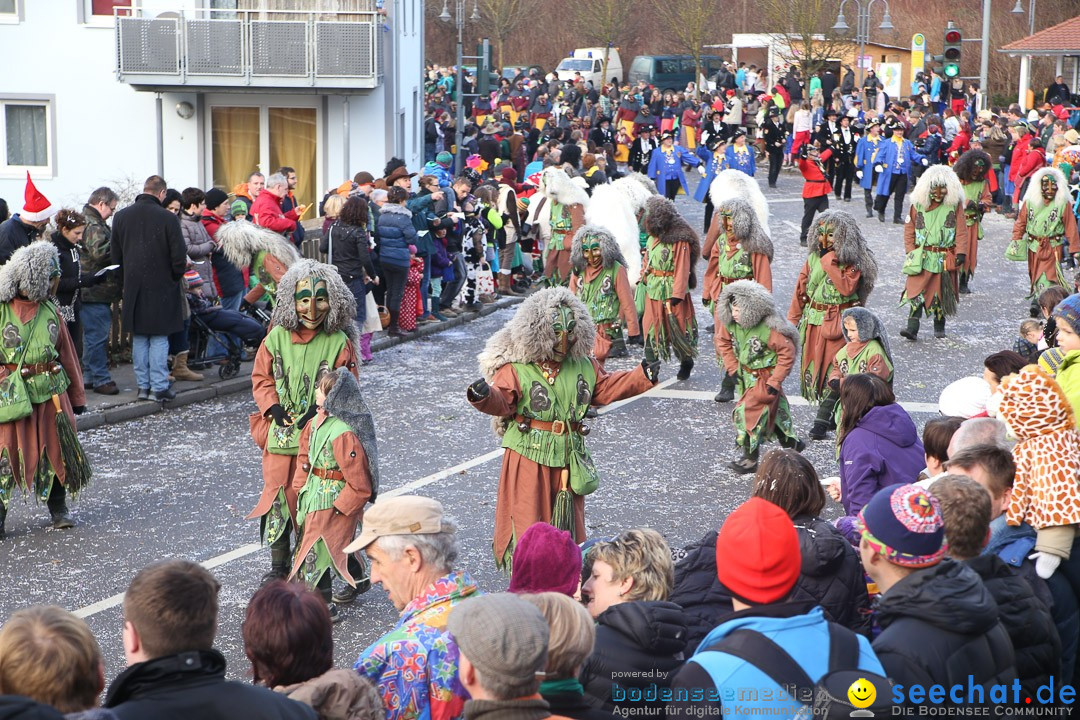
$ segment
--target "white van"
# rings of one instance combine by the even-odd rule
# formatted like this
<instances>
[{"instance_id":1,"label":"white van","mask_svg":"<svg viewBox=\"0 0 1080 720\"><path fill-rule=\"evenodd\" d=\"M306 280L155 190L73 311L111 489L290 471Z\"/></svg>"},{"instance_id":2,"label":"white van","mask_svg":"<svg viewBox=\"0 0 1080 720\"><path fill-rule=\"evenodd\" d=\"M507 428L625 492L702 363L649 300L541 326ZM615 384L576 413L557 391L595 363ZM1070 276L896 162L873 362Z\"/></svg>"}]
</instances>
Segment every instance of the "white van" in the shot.
<instances>
[{"instance_id":1,"label":"white van","mask_svg":"<svg viewBox=\"0 0 1080 720\"><path fill-rule=\"evenodd\" d=\"M603 62L605 49L600 47L580 48L574 50L572 56L564 59L558 65L556 70L561 80L567 80L573 77L574 73L579 73L585 81L592 81L594 87L599 90L605 80L603 76ZM608 62L606 80L616 79L620 82L624 81L623 69L618 50L611 47L608 51Z\"/></svg>"}]
</instances>

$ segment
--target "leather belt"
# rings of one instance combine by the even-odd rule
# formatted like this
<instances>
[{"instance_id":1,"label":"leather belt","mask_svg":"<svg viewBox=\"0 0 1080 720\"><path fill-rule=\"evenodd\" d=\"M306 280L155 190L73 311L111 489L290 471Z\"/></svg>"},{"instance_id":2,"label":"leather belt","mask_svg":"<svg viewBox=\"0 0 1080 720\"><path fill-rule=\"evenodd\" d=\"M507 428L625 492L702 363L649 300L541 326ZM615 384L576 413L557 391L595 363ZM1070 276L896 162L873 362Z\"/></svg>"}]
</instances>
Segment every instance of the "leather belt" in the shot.
<instances>
[{"instance_id":1,"label":"leather belt","mask_svg":"<svg viewBox=\"0 0 1080 720\"><path fill-rule=\"evenodd\" d=\"M536 429L553 433L557 435L569 434L567 430L581 434L587 434L583 431L584 425L576 422L567 423L561 420L550 422L527 418L521 415L515 415L514 419L519 428Z\"/></svg>"},{"instance_id":2,"label":"leather belt","mask_svg":"<svg viewBox=\"0 0 1080 720\"><path fill-rule=\"evenodd\" d=\"M812 301L808 301L808 305L813 309L826 312L835 307L839 312L852 307L856 307L860 305L859 301L852 301L835 305L817 303L811 300Z\"/></svg>"},{"instance_id":3,"label":"leather belt","mask_svg":"<svg viewBox=\"0 0 1080 720\"><path fill-rule=\"evenodd\" d=\"M59 372L62 368L61 364L54 362L47 362L43 363L23 364L21 373L24 377L33 375L55 373ZM14 372L19 368L18 364L7 363L3 366L10 372Z\"/></svg>"},{"instance_id":4,"label":"leather belt","mask_svg":"<svg viewBox=\"0 0 1080 720\"><path fill-rule=\"evenodd\" d=\"M650 269L647 274L652 276L661 277L674 277L675 274L674 271L664 271L654 270Z\"/></svg>"},{"instance_id":5,"label":"leather belt","mask_svg":"<svg viewBox=\"0 0 1080 720\"><path fill-rule=\"evenodd\" d=\"M301 468L303 470L323 479L326 479L338 481L343 481L345 478L343 471L323 468L312 468L309 463L304 463Z\"/></svg>"},{"instance_id":6,"label":"leather belt","mask_svg":"<svg viewBox=\"0 0 1080 720\"><path fill-rule=\"evenodd\" d=\"M726 285L748 278L738 278L725 276L718 273L717 278Z\"/></svg>"}]
</instances>

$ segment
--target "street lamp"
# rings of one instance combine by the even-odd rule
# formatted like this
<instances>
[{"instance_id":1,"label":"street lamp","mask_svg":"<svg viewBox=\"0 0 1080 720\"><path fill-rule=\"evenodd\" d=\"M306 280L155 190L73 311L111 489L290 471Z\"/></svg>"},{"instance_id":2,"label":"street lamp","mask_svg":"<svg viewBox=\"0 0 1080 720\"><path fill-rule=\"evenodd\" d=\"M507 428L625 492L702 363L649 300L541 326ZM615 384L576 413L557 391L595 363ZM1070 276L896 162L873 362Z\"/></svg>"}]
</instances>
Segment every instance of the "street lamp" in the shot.
<instances>
[{"instance_id":1,"label":"street lamp","mask_svg":"<svg viewBox=\"0 0 1080 720\"><path fill-rule=\"evenodd\" d=\"M457 99L455 138L457 156L454 170L459 173L464 167L463 131L465 122L463 84L464 80L463 63L463 34L465 22L465 0L455 0L455 11L454 18L457 31L455 88ZM448 22L452 19L448 9L448 0L444 0L442 11L438 17L442 22ZM478 10L478 0L474 0L474 4L469 20L474 21L481 19ZM478 72L484 70L478 65Z\"/></svg>"},{"instance_id":2,"label":"street lamp","mask_svg":"<svg viewBox=\"0 0 1080 720\"><path fill-rule=\"evenodd\" d=\"M884 6L884 14L882 22L878 26L878 30L890 31L895 29L891 21L888 0L841 0L836 21L832 27L833 31L843 34L850 30L843 13L844 7L848 2L853 2L856 8L856 24L854 41L859 44L859 52L856 62L860 70L860 84L864 78L865 70L862 65L862 61L865 51L865 45L869 40L871 11L876 3L881 2Z\"/></svg>"}]
</instances>

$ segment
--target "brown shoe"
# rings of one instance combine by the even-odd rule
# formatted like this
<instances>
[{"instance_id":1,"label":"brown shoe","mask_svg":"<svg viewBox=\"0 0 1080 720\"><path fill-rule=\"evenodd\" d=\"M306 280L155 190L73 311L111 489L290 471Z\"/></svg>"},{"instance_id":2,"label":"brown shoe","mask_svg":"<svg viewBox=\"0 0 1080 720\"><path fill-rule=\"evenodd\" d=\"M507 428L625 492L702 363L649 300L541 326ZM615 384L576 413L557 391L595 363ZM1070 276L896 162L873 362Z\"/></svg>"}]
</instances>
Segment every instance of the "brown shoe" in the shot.
<instances>
[{"instance_id":1,"label":"brown shoe","mask_svg":"<svg viewBox=\"0 0 1080 720\"><path fill-rule=\"evenodd\" d=\"M114 381L110 381L110 382L94 387L93 391L98 394L105 395L114 396L119 394L119 390Z\"/></svg>"},{"instance_id":2,"label":"brown shoe","mask_svg":"<svg viewBox=\"0 0 1080 720\"><path fill-rule=\"evenodd\" d=\"M174 360L174 364L171 374L176 380L187 381L200 381L204 380L204 376L189 369L187 364L188 352L185 351L177 354Z\"/></svg>"}]
</instances>

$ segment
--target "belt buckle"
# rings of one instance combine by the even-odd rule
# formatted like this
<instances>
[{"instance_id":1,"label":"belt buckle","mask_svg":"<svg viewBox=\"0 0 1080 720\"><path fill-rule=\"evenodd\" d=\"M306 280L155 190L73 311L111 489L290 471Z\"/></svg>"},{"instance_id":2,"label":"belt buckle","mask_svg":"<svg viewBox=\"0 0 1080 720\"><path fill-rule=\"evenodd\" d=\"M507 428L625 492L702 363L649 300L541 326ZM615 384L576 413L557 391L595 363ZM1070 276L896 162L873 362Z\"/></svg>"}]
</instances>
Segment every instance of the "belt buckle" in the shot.
<instances>
[{"instance_id":1,"label":"belt buckle","mask_svg":"<svg viewBox=\"0 0 1080 720\"><path fill-rule=\"evenodd\" d=\"M560 420L555 420L552 424L552 432L558 435L564 434L566 427L564 421Z\"/></svg>"}]
</instances>

